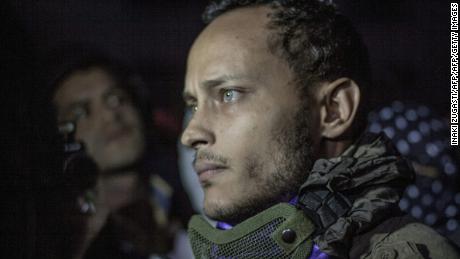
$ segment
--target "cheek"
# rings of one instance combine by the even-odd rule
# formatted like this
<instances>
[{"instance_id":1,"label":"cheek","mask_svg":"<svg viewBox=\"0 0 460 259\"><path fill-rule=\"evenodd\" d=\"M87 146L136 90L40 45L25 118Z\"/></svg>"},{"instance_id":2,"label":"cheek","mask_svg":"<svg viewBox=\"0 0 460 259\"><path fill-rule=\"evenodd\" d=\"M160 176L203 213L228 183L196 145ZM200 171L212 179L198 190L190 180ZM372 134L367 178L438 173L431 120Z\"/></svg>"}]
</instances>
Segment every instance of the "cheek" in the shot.
<instances>
[{"instance_id":1,"label":"cheek","mask_svg":"<svg viewBox=\"0 0 460 259\"><path fill-rule=\"evenodd\" d=\"M122 122L130 126L139 130L143 130L143 122L141 114L136 111L133 106L127 106L125 107L119 111L120 117Z\"/></svg>"},{"instance_id":2,"label":"cheek","mask_svg":"<svg viewBox=\"0 0 460 259\"><path fill-rule=\"evenodd\" d=\"M231 152L227 155L234 156L231 160L236 162L240 160L245 157L247 152L253 152L253 149L258 147L261 143L259 139L262 132L260 132L259 127L250 117L246 119L240 119L231 123L227 124L222 124L220 128L217 132L216 138L219 146L221 146L222 150L226 150L226 152Z\"/></svg>"},{"instance_id":3,"label":"cheek","mask_svg":"<svg viewBox=\"0 0 460 259\"><path fill-rule=\"evenodd\" d=\"M100 136L98 136L97 131L95 127L95 125L89 125L89 123L83 122L82 123L78 123L75 136L76 141L82 142L87 152L92 156L96 155L101 145L98 141L100 138Z\"/></svg>"},{"instance_id":4,"label":"cheek","mask_svg":"<svg viewBox=\"0 0 460 259\"><path fill-rule=\"evenodd\" d=\"M240 201L249 194L250 194L255 190L254 188L255 184L254 179L249 177L247 172L245 170L238 173L229 173L222 175L217 179L211 185L204 189L205 197L205 204L219 203L223 206L226 207L230 204Z\"/></svg>"},{"instance_id":5,"label":"cheek","mask_svg":"<svg viewBox=\"0 0 460 259\"><path fill-rule=\"evenodd\" d=\"M85 143L86 145L90 144L87 142L91 142L92 137L94 134L93 132L92 134L93 128L88 123L84 122L78 122L77 124L75 137L77 141L81 141Z\"/></svg>"}]
</instances>

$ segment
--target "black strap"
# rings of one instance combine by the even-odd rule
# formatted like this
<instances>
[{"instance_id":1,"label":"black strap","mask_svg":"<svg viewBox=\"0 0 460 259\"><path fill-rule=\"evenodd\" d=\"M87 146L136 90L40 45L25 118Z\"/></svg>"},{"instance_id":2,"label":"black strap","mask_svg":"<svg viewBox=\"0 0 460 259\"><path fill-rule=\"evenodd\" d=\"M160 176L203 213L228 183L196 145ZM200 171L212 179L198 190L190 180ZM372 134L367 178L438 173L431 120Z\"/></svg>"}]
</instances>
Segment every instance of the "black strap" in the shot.
<instances>
[{"instance_id":1,"label":"black strap","mask_svg":"<svg viewBox=\"0 0 460 259\"><path fill-rule=\"evenodd\" d=\"M299 197L298 204L303 211L310 217L317 227L318 232L321 233L325 229L337 221L338 218L346 214L351 207L351 202L342 194L338 192L333 193L328 190L318 190L309 192L304 194Z\"/></svg>"},{"instance_id":2,"label":"black strap","mask_svg":"<svg viewBox=\"0 0 460 259\"><path fill-rule=\"evenodd\" d=\"M298 205L305 213L315 223L317 231L316 232L317 234L321 233L349 211L352 205L353 201L350 197L347 197L341 193L336 191L331 191L324 186L318 187L306 186L302 186L299 192ZM346 170L350 165L354 163L354 158L346 158L336 165L329 173L333 171L341 171Z\"/></svg>"}]
</instances>

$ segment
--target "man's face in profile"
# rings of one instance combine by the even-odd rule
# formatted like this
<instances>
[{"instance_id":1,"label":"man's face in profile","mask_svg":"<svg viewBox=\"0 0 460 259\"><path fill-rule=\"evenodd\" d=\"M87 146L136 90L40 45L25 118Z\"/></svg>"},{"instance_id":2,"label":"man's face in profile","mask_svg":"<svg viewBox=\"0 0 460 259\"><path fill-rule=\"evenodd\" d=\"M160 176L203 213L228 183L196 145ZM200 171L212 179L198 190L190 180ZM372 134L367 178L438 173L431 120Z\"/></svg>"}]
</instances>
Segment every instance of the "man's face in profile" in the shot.
<instances>
[{"instance_id":1,"label":"man's face in profile","mask_svg":"<svg viewBox=\"0 0 460 259\"><path fill-rule=\"evenodd\" d=\"M286 61L270 52L267 42L270 31L266 28L268 8L263 7L241 8L227 13L214 20L201 34L195 42L189 55L184 95L187 105L195 111L182 136L182 143L197 150L194 165L205 193L204 212L213 219L238 222L282 199L290 197L305 179L311 164L309 120L308 110L298 88L293 82L294 76Z\"/></svg>"},{"instance_id":2,"label":"man's face in profile","mask_svg":"<svg viewBox=\"0 0 460 259\"><path fill-rule=\"evenodd\" d=\"M54 96L54 102L57 108L59 122L76 122L76 140L83 142L89 155L94 159L102 171L118 169L132 164L139 160L145 148L143 126L140 115L125 92L117 86L115 81L105 70L94 67L87 70L76 71L61 83Z\"/></svg>"}]
</instances>

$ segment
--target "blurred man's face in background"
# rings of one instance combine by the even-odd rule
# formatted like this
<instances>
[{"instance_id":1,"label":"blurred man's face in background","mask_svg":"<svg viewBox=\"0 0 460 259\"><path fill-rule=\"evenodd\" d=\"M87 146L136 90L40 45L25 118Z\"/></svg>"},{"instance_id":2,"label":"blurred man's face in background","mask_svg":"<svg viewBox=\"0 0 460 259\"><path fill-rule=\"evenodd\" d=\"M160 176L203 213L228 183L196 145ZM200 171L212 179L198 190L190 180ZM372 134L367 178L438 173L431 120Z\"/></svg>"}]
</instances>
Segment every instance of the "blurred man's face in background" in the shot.
<instances>
[{"instance_id":1,"label":"blurred man's face in background","mask_svg":"<svg viewBox=\"0 0 460 259\"><path fill-rule=\"evenodd\" d=\"M145 149L145 140L141 116L133 105L129 96L116 83L112 76L102 69L95 67L87 70L77 71L72 74L59 85L54 97L54 103L57 108L58 122L74 122L76 126L76 140L83 142L88 153L95 161L102 171L114 170L132 165L140 159Z\"/></svg>"}]
</instances>

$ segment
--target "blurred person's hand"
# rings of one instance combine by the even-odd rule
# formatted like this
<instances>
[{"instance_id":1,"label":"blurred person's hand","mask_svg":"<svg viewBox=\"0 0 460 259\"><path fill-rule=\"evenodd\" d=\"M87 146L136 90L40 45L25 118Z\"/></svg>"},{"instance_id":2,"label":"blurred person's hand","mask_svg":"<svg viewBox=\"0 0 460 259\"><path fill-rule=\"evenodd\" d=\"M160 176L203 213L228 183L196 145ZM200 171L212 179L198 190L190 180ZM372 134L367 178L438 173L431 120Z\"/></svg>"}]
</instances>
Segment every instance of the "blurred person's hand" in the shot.
<instances>
[{"instance_id":1,"label":"blurred person's hand","mask_svg":"<svg viewBox=\"0 0 460 259\"><path fill-rule=\"evenodd\" d=\"M83 258L93 242L107 224L111 224L114 236L125 244L126 249L130 249L140 254L145 255L156 253L166 253L172 249L172 241L176 232L180 225L179 223L173 224L166 222L159 224L155 217L156 206L149 200L145 194L145 189L139 188L140 184L137 177L133 174L124 175L109 176L100 176L93 191L90 201L79 202L79 206L82 213L78 213L73 216L73 221L75 240L75 249L72 258L77 259ZM94 205L94 209L88 208ZM79 199L86 200L81 197Z\"/></svg>"},{"instance_id":2,"label":"blurred person's hand","mask_svg":"<svg viewBox=\"0 0 460 259\"><path fill-rule=\"evenodd\" d=\"M82 258L85 253L90 246L92 242L106 224L108 219L111 214L115 215L117 211L139 199L140 195L140 191L138 187L137 176L133 174L126 174L107 177L98 177L97 183L93 190L88 190L83 194L77 198L78 209L81 213L76 213L72 216L74 229L75 241L75 251L72 258Z\"/></svg>"}]
</instances>

